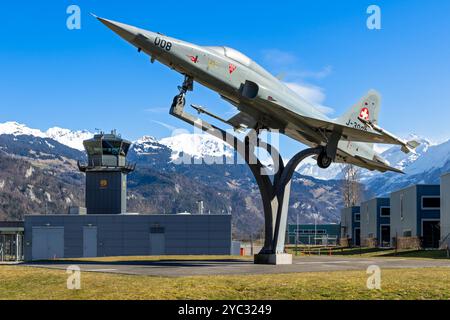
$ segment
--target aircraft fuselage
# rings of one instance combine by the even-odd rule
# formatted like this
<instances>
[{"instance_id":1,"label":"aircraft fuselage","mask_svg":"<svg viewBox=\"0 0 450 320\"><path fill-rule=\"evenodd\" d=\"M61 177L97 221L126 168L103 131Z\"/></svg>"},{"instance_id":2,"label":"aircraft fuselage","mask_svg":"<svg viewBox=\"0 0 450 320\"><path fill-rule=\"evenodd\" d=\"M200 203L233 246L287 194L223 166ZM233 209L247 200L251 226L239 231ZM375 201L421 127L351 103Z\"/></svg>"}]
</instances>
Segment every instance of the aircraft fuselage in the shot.
<instances>
[{"instance_id":1,"label":"aircraft fuselage","mask_svg":"<svg viewBox=\"0 0 450 320\"><path fill-rule=\"evenodd\" d=\"M152 61L156 60L182 74L190 77L204 86L216 92L243 112L253 117L261 128L276 129L290 137L309 146L327 145L320 131L316 130L301 120L305 117L329 121L330 119L311 104L304 100L280 81L252 60L236 50L226 47L212 47L200 46L153 32L116 22L99 18L103 23L137 48L150 56ZM368 144L343 140L338 142L338 151L337 156L341 162L345 162L345 155L356 156L373 160L377 155Z\"/></svg>"}]
</instances>

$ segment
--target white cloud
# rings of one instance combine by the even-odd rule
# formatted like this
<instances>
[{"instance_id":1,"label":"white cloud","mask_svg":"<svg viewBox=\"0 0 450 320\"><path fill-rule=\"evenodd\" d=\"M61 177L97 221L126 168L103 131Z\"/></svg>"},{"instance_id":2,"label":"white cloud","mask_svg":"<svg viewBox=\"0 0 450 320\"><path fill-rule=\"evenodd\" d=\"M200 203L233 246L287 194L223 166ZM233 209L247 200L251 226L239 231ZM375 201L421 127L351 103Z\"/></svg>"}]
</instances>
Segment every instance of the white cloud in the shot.
<instances>
[{"instance_id":1,"label":"white cloud","mask_svg":"<svg viewBox=\"0 0 450 320\"><path fill-rule=\"evenodd\" d=\"M173 126L163 122L155 120L150 120L153 122L160 125L169 130L174 131L177 129L177 128Z\"/></svg>"},{"instance_id":2,"label":"white cloud","mask_svg":"<svg viewBox=\"0 0 450 320\"><path fill-rule=\"evenodd\" d=\"M318 86L306 83L304 79L311 79L320 80L330 75L333 70L332 66L326 66L318 71L309 71L301 70L295 65L298 65L298 57L290 52L274 49L268 49L263 51L263 58L269 66L271 66L277 69L281 69L288 68L288 70L281 73L279 77L281 79L285 78L290 79L284 82L287 86L301 97L312 104L324 114L332 114L334 110L324 104L326 97L324 89Z\"/></svg>"},{"instance_id":3,"label":"white cloud","mask_svg":"<svg viewBox=\"0 0 450 320\"><path fill-rule=\"evenodd\" d=\"M295 72L290 73L291 76L296 76L301 78L305 78L322 79L327 77L332 73L333 69L331 66L327 66L318 71L302 71L297 73Z\"/></svg>"},{"instance_id":4,"label":"white cloud","mask_svg":"<svg viewBox=\"0 0 450 320\"><path fill-rule=\"evenodd\" d=\"M307 84L292 82L286 82L285 84L293 91L299 95L303 99L311 103L324 114L331 114L335 111L331 108L323 105L326 97L325 92L324 94L324 89L317 86Z\"/></svg>"},{"instance_id":5,"label":"white cloud","mask_svg":"<svg viewBox=\"0 0 450 320\"><path fill-rule=\"evenodd\" d=\"M285 77L305 79L312 79L319 80L327 77L331 74L333 70L332 66L328 65L324 67L319 71L301 70L298 66L299 58L294 54L290 52L277 49L273 48L273 49L262 50L262 58L265 63L270 67L274 67L279 72Z\"/></svg>"},{"instance_id":6,"label":"white cloud","mask_svg":"<svg viewBox=\"0 0 450 320\"><path fill-rule=\"evenodd\" d=\"M284 51L277 49L268 49L263 51L263 58L266 62L271 64L272 65L290 65L297 62L297 57L293 54L289 52Z\"/></svg>"}]
</instances>

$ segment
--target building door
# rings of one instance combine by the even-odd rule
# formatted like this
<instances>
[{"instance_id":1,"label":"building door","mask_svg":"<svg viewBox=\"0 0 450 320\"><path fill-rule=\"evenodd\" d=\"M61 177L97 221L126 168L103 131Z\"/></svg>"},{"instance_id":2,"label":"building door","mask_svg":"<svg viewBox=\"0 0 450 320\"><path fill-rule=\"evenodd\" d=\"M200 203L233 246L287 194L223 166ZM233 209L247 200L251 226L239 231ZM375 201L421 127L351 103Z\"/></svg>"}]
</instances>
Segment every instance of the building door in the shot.
<instances>
[{"instance_id":1,"label":"building door","mask_svg":"<svg viewBox=\"0 0 450 320\"><path fill-rule=\"evenodd\" d=\"M383 247L389 247L390 245L390 226L388 225L381 225L380 228L380 246Z\"/></svg>"},{"instance_id":2,"label":"building door","mask_svg":"<svg viewBox=\"0 0 450 320\"><path fill-rule=\"evenodd\" d=\"M422 221L422 239L423 243L422 244L424 248L439 248L440 232L440 225L438 220L431 221L427 221L426 220Z\"/></svg>"},{"instance_id":3,"label":"building door","mask_svg":"<svg viewBox=\"0 0 450 320\"><path fill-rule=\"evenodd\" d=\"M64 258L64 227L32 227L32 260L46 260L60 258Z\"/></svg>"},{"instance_id":4,"label":"building door","mask_svg":"<svg viewBox=\"0 0 450 320\"><path fill-rule=\"evenodd\" d=\"M164 255L165 253L165 233L163 232L161 233L150 233L150 255Z\"/></svg>"},{"instance_id":5,"label":"building door","mask_svg":"<svg viewBox=\"0 0 450 320\"><path fill-rule=\"evenodd\" d=\"M360 228L355 228L354 240L352 241L354 241L354 245L356 246L360 246L361 243L360 238Z\"/></svg>"},{"instance_id":6,"label":"building door","mask_svg":"<svg viewBox=\"0 0 450 320\"><path fill-rule=\"evenodd\" d=\"M83 227L83 257L97 257L97 227L92 227L87 226Z\"/></svg>"}]
</instances>

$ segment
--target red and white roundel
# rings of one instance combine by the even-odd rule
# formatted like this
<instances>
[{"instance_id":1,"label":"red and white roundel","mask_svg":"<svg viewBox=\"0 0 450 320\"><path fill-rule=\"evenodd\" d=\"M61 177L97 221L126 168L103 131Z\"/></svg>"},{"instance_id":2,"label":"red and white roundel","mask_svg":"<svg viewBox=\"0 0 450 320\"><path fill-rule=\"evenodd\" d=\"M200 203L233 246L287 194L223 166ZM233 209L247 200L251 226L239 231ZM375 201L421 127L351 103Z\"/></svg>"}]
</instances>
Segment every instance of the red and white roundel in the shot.
<instances>
[{"instance_id":1,"label":"red and white roundel","mask_svg":"<svg viewBox=\"0 0 450 320\"><path fill-rule=\"evenodd\" d=\"M369 109L367 108L362 108L360 112L360 113L359 117L362 119L367 120L369 120L370 115L369 113Z\"/></svg>"}]
</instances>

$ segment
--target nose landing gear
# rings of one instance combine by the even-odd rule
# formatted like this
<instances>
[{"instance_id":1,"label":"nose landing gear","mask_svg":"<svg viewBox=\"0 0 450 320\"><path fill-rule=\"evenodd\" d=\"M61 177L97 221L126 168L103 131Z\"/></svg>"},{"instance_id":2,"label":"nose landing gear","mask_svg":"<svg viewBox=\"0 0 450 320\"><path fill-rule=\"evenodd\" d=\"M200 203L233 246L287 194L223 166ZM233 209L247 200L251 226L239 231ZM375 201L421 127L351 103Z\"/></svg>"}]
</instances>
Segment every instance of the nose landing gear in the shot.
<instances>
[{"instance_id":1,"label":"nose landing gear","mask_svg":"<svg viewBox=\"0 0 450 320\"><path fill-rule=\"evenodd\" d=\"M193 91L193 78L189 76L185 76L184 82L183 82L182 86L178 86L178 91L179 89L180 93L174 97L171 108L172 110L176 109L180 109L184 108L186 101L186 93L189 91Z\"/></svg>"}]
</instances>

